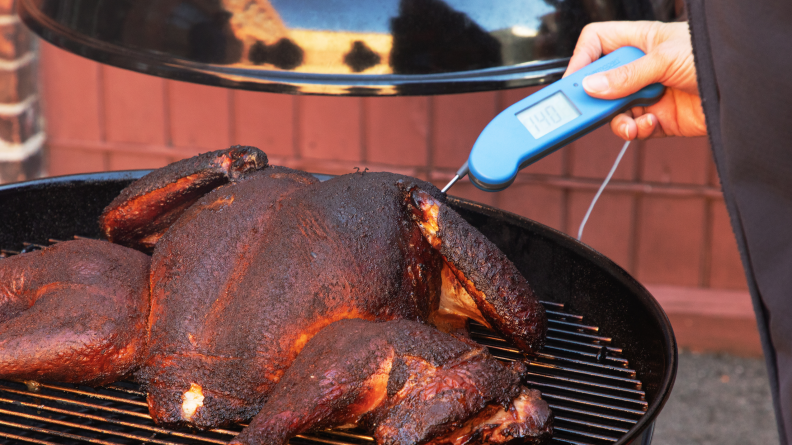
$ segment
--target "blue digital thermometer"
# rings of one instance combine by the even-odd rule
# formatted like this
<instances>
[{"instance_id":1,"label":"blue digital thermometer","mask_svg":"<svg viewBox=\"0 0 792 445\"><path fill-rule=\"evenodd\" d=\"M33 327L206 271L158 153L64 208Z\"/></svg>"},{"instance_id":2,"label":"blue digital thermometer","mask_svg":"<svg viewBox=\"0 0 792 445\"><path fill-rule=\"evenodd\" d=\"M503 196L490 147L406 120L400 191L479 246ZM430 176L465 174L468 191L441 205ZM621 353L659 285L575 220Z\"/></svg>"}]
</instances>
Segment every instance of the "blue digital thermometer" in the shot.
<instances>
[{"instance_id":1,"label":"blue digital thermometer","mask_svg":"<svg viewBox=\"0 0 792 445\"><path fill-rule=\"evenodd\" d=\"M442 190L446 191L457 180L469 173L471 181L479 188L486 191L498 191L507 188L514 180L518 171L601 126L623 111L636 106L647 106L659 101L665 89L661 84L653 84L627 97L611 100L593 98L586 93L582 86L583 78L592 74L609 70L636 60L645 55L640 49L633 47L622 47L572 74L515 103L502 112L486 126L474 144L467 162L457 173L456 177Z\"/></svg>"}]
</instances>

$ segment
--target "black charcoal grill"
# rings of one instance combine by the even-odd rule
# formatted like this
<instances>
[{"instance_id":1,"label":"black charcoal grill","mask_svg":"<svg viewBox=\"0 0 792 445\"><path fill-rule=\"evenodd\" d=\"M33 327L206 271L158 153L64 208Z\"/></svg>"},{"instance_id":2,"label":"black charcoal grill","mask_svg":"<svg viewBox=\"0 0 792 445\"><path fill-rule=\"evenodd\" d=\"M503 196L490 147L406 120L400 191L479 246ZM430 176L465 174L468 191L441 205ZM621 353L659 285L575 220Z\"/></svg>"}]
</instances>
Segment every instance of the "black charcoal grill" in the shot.
<instances>
[{"instance_id":1,"label":"black charcoal grill","mask_svg":"<svg viewBox=\"0 0 792 445\"><path fill-rule=\"evenodd\" d=\"M458 212L502 249L535 288L550 316L549 340L538 356L527 360L530 372L526 383L541 390L556 415L554 445L650 444L654 420L668 397L674 381L677 364L677 346L668 319L652 295L622 269L597 252L562 233L522 217L476 203L452 198L451 203ZM242 426L205 432L173 431L155 426L149 417L144 394L136 384L122 382L97 389L52 383L34 384L0 381L0 443L67 444L223 444L240 431ZM129 183L145 174L146 170L58 177L0 186L0 255L8 256L76 237L99 238L97 219L102 209ZM323 432L293 439L292 445L371 445L374 440L357 430ZM470 325L475 340L489 347L494 355L504 360L524 360L514 348L480 325Z\"/></svg>"}]
</instances>

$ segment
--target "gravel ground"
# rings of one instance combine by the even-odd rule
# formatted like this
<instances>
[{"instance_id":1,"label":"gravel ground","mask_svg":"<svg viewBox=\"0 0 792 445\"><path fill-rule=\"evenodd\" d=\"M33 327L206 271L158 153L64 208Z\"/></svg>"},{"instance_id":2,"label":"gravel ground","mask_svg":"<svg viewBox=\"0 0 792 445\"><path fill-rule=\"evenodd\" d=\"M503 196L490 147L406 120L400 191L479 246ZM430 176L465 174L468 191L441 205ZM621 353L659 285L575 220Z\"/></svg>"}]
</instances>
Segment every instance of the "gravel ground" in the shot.
<instances>
[{"instance_id":1,"label":"gravel ground","mask_svg":"<svg viewBox=\"0 0 792 445\"><path fill-rule=\"evenodd\" d=\"M679 358L679 366L676 381L670 397L657 420L652 445L680 445L685 444L716 445L765 445L778 443L778 437L764 360L740 358L724 355L681 352Z\"/></svg>"}]
</instances>

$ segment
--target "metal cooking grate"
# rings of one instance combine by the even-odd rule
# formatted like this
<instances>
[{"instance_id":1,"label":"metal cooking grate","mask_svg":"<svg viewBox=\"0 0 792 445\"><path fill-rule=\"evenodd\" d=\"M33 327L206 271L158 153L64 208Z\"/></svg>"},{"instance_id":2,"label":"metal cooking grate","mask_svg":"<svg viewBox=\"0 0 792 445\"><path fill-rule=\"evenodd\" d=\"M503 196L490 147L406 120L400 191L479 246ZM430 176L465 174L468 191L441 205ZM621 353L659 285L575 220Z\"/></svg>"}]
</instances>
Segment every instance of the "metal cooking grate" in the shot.
<instances>
[{"instance_id":1,"label":"metal cooking grate","mask_svg":"<svg viewBox=\"0 0 792 445\"><path fill-rule=\"evenodd\" d=\"M611 339L600 334L598 328L584 324L584 317L567 312L561 303L543 302L550 320L547 344L536 357L525 361L530 366L526 383L540 390L555 414L555 433L551 444L597 445L614 443L638 421L648 408L641 382L622 355L622 350L611 345ZM175 431L157 427L148 414L145 394L136 383L120 382L100 388L92 388L52 383L34 384L0 381L0 443L69 444L75 443L124 444L224 444L244 426L201 432ZM358 430L328 431L298 436L289 442L293 445L371 445L374 439ZM524 360L523 356L500 337L482 326L471 321L471 333L474 340L488 347L493 355L505 361ZM45 247L26 242L22 252ZM7 257L21 252L0 249L0 257Z\"/></svg>"}]
</instances>

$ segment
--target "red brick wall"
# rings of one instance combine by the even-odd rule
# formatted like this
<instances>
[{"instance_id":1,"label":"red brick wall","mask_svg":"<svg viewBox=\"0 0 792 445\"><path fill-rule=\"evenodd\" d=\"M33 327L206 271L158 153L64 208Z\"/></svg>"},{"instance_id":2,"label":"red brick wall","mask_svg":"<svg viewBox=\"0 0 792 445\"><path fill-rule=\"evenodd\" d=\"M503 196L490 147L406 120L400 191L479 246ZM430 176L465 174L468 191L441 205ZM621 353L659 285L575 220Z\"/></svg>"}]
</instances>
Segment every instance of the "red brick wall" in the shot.
<instances>
[{"instance_id":1,"label":"red brick wall","mask_svg":"<svg viewBox=\"0 0 792 445\"><path fill-rule=\"evenodd\" d=\"M465 159L473 142L484 126L500 110L531 92L527 89L437 97L357 98L293 96L237 91L164 80L94 63L41 43L41 70L44 106L48 125L49 175L111 170L155 168L185 157L239 143L257 146L268 153L272 163L323 173L348 173L355 167L393 171L427 179L442 187ZM583 241L613 259L643 283L719 289L745 289L744 278L707 142L705 138L656 140L632 144L587 225ZM597 187L612 164L623 142L602 128L526 169L511 188L499 193L480 192L466 181L454 186L452 194L503 208L574 235Z\"/></svg>"}]
</instances>

